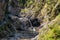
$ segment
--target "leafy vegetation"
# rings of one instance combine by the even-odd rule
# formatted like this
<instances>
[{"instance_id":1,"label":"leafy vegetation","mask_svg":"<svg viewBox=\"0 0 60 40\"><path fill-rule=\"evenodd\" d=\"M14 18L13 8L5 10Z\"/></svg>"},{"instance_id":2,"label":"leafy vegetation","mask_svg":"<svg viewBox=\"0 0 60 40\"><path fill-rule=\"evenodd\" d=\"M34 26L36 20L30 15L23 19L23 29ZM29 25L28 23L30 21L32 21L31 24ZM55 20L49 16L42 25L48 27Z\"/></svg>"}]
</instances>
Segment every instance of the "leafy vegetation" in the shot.
<instances>
[{"instance_id":1,"label":"leafy vegetation","mask_svg":"<svg viewBox=\"0 0 60 40\"><path fill-rule=\"evenodd\" d=\"M48 26L48 30L47 28L43 28L41 29L42 35L40 32L38 39L39 40L60 40L60 25L59 20L60 22L59 16L60 18L60 14L56 17L57 18L53 20L55 21L51 24L47 24ZM42 33L42 31L43 31L43 32Z\"/></svg>"}]
</instances>

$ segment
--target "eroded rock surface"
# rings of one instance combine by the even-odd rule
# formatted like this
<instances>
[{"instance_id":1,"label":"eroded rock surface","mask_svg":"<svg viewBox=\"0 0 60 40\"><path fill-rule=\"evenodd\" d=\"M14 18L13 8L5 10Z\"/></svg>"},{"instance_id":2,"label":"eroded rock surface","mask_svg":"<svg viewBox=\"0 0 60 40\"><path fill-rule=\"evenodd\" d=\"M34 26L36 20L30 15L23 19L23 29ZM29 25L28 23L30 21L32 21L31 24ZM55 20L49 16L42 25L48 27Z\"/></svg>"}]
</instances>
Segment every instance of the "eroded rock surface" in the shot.
<instances>
[{"instance_id":1,"label":"eroded rock surface","mask_svg":"<svg viewBox=\"0 0 60 40\"><path fill-rule=\"evenodd\" d=\"M38 26L39 27L40 26L40 23L38 23L40 21L36 20L35 22L33 19L32 20L30 19L29 19L30 17L28 18L28 17L23 17L21 15L18 14L20 13L19 11L21 10L19 9L18 2L16 0L12 0L7 2L7 0L5 0L4 1L2 0L0 1L0 4L1 6L0 6L0 21L2 21L2 23L0 22L1 24L0 24L0 28L2 28L2 30L0 30L0 38L4 38L0 40L24 40L25 39L25 40L31 40L31 38L34 38L35 36L38 35L38 32L36 31L35 26L38 27L35 25L37 23ZM12 3L11 2L13 2L13 6L11 5ZM6 9L6 6L8 6L8 8ZM8 10L8 12L6 12ZM6 13L8 13L7 15ZM6 10L6 11L3 10ZM32 25L35 25L35 26ZM5 2L6 2L6 3ZM3 9L2 8L3 8ZM35 24L34 24L35 23ZM4 29L5 28L5 29Z\"/></svg>"},{"instance_id":2,"label":"eroded rock surface","mask_svg":"<svg viewBox=\"0 0 60 40\"><path fill-rule=\"evenodd\" d=\"M2 21L4 19L5 11L4 12L5 6L4 8L5 5L3 1L4 0L1 0L0 3L0 21Z\"/></svg>"}]
</instances>

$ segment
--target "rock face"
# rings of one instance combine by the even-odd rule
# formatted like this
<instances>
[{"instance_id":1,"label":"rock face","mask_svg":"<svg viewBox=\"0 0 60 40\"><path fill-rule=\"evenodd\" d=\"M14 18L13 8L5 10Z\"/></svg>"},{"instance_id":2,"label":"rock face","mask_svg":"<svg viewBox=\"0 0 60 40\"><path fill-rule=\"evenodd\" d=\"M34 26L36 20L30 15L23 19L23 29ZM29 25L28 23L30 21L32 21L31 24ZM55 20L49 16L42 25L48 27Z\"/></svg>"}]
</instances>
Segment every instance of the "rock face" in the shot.
<instances>
[{"instance_id":1,"label":"rock face","mask_svg":"<svg viewBox=\"0 0 60 40\"><path fill-rule=\"evenodd\" d=\"M4 14L5 16L4 11L5 13L4 8L4 4L3 0L1 0L0 3L0 20L1 22L4 18Z\"/></svg>"},{"instance_id":2,"label":"rock face","mask_svg":"<svg viewBox=\"0 0 60 40\"><path fill-rule=\"evenodd\" d=\"M31 23L30 19L23 17L20 18L16 16L10 15L11 20L13 20L15 22L11 25L17 28L16 29L20 30L18 29L22 30L26 30L29 31L27 30L31 31L35 31L35 29L34 29L32 24Z\"/></svg>"},{"instance_id":3,"label":"rock face","mask_svg":"<svg viewBox=\"0 0 60 40\"><path fill-rule=\"evenodd\" d=\"M3 19L6 19L4 20L6 22L2 27L3 30L1 30L0 34L1 36L0 37L6 37L7 34L7 37L10 37L11 36L12 38L10 38L6 40L17 40L13 38L19 37L19 38L25 38L26 37L26 38L32 38L32 37L35 37L38 34L38 32L36 32L36 29L34 27L36 26L37 27L38 26L39 27L40 26L40 23L39 22L38 19L29 19L30 17L28 18L28 17L21 17L21 15L18 17L19 14L19 11L20 9L17 0L12 0L11 1L9 0L9 2L8 3L6 3L6 0L3 1L3 0L1 0L1 2L0 2L0 21L2 21ZM8 10L7 18L5 15L6 14L6 11ZM8 7L7 10L6 10L6 6L8 5ZM5 40L5 39L2 39L2 40ZM5 9L6 11L4 11ZM14 37L12 37L14 35ZM6 28L4 29L4 28ZM3 36L3 35L5 35ZM6 17L6 18L5 18Z\"/></svg>"},{"instance_id":4,"label":"rock face","mask_svg":"<svg viewBox=\"0 0 60 40\"><path fill-rule=\"evenodd\" d=\"M19 14L20 10L18 3L18 0L13 0L9 1L8 7L9 5L8 10L10 13L10 14L17 15Z\"/></svg>"},{"instance_id":5,"label":"rock face","mask_svg":"<svg viewBox=\"0 0 60 40\"><path fill-rule=\"evenodd\" d=\"M34 27L39 27L40 26L40 22L39 19L35 18L33 19L29 19L25 17L20 17L20 18L16 16L12 15L9 16L12 21L14 21L13 25L15 25L13 26L17 28L17 29L21 28L19 29L28 30L35 31Z\"/></svg>"},{"instance_id":6,"label":"rock face","mask_svg":"<svg viewBox=\"0 0 60 40\"><path fill-rule=\"evenodd\" d=\"M18 1L16 0L0 0L0 20L2 20L3 19L6 12L7 10L10 14L17 15L18 15L20 11L19 4L18 6Z\"/></svg>"},{"instance_id":7,"label":"rock face","mask_svg":"<svg viewBox=\"0 0 60 40\"><path fill-rule=\"evenodd\" d=\"M35 27L39 27L40 25L40 21L42 21L37 18L33 18L35 19L31 19L32 26Z\"/></svg>"}]
</instances>

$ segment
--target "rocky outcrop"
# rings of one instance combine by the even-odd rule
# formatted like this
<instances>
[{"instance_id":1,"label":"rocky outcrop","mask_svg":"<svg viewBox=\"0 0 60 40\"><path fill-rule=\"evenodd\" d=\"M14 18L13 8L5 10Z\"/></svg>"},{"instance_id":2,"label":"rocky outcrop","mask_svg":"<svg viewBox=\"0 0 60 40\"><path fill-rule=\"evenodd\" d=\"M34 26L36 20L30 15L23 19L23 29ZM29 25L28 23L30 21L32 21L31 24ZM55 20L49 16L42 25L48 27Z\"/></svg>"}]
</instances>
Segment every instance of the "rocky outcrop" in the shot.
<instances>
[{"instance_id":1,"label":"rocky outcrop","mask_svg":"<svg viewBox=\"0 0 60 40\"><path fill-rule=\"evenodd\" d=\"M4 18L5 13L4 9L5 9L4 5L5 5L3 1L1 0L0 3L0 20L1 22Z\"/></svg>"},{"instance_id":2,"label":"rocky outcrop","mask_svg":"<svg viewBox=\"0 0 60 40\"><path fill-rule=\"evenodd\" d=\"M5 40L17 40L13 38L25 38L25 37L29 39L30 38L31 38L35 37L38 33L35 28L35 25L37 27L38 26L39 27L40 26L39 19L35 20L37 19L30 19L30 16L28 14L27 17L22 17L24 16L19 15L20 11L19 4L18 6L18 1L16 0L10 0L12 1L8 0L3 0L5 1L2 0L2 2L0 2L0 6L1 4L0 9L0 21L3 21L0 26L1 29L2 27L2 30L0 30L0 38L4 38L7 37L7 39ZM6 39L1 39L4 40ZM29 17L28 18L28 16L29 16ZM11 38L10 39L10 37L11 37Z\"/></svg>"},{"instance_id":3,"label":"rocky outcrop","mask_svg":"<svg viewBox=\"0 0 60 40\"><path fill-rule=\"evenodd\" d=\"M10 0L8 6L8 10L10 13L11 14L15 15L19 15L20 9L20 8L18 4L18 0Z\"/></svg>"}]
</instances>

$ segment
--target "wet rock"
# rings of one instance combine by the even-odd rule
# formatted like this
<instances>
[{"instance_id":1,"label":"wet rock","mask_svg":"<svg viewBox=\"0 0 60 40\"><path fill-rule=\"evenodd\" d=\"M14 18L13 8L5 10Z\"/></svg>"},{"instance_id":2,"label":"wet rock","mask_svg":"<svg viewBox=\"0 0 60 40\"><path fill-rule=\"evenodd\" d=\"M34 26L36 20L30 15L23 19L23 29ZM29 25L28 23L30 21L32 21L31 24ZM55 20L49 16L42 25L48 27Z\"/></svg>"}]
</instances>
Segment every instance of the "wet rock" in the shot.
<instances>
[{"instance_id":1,"label":"wet rock","mask_svg":"<svg viewBox=\"0 0 60 40\"><path fill-rule=\"evenodd\" d=\"M22 30L20 31L25 30L35 31L35 28L33 27L39 27L40 25L40 20L36 18L32 19L29 19L25 17L18 17L13 15L9 15L10 19L13 21L14 21L12 25L12 26L16 27L17 30Z\"/></svg>"},{"instance_id":2,"label":"wet rock","mask_svg":"<svg viewBox=\"0 0 60 40\"><path fill-rule=\"evenodd\" d=\"M28 19L26 18L16 18L16 22L13 23L14 25L18 30L19 27L22 31L22 28L24 30L28 30L28 28L31 28L31 25Z\"/></svg>"}]
</instances>

